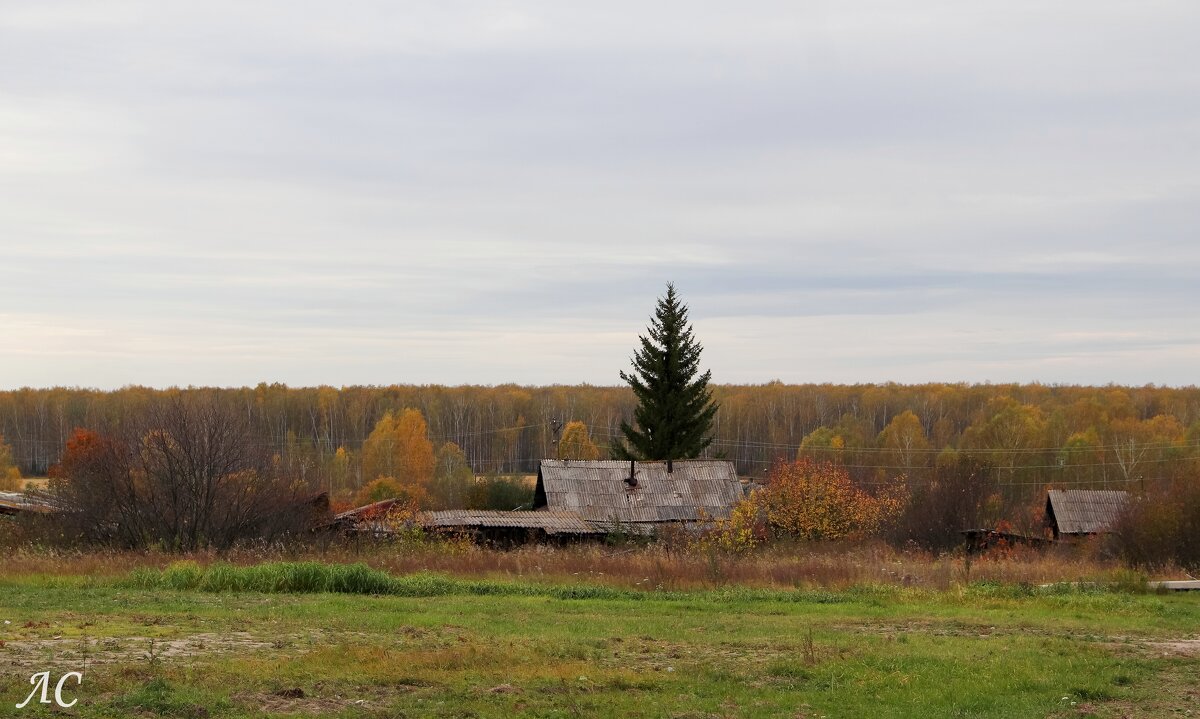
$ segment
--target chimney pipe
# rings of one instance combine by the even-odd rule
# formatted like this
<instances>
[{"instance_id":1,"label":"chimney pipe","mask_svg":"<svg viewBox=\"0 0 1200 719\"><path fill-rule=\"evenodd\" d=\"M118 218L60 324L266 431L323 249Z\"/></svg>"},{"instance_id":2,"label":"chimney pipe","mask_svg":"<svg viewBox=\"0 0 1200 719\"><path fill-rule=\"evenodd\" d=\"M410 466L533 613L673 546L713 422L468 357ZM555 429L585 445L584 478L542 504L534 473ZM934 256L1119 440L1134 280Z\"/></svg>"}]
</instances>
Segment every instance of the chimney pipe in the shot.
<instances>
[{"instance_id":1,"label":"chimney pipe","mask_svg":"<svg viewBox=\"0 0 1200 719\"><path fill-rule=\"evenodd\" d=\"M635 460L630 460L630 472L628 477L624 480L631 488L637 486L637 480L635 474Z\"/></svg>"}]
</instances>

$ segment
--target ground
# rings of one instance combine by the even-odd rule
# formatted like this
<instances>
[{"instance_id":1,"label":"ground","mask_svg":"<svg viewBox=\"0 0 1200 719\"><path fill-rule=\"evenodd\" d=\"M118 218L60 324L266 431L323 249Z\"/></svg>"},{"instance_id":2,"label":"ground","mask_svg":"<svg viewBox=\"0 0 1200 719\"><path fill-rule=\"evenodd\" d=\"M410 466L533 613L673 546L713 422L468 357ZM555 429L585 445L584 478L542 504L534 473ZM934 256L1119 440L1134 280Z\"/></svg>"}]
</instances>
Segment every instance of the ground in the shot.
<instances>
[{"instance_id":1,"label":"ground","mask_svg":"<svg viewBox=\"0 0 1200 719\"><path fill-rule=\"evenodd\" d=\"M485 584L438 578L428 596L380 596L356 594L224 592L146 588L122 579L31 576L0 578L0 717L63 715L86 717L134 716L555 717L1160 717L1200 715L1200 596L1125 593L1095 588L1042 591L1027 585L973 584L946 590L861 586L836 591L720 589L662 592L516 581ZM70 709L15 708L30 692L29 677L39 671L82 671L85 683L66 691L80 702Z\"/></svg>"}]
</instances>

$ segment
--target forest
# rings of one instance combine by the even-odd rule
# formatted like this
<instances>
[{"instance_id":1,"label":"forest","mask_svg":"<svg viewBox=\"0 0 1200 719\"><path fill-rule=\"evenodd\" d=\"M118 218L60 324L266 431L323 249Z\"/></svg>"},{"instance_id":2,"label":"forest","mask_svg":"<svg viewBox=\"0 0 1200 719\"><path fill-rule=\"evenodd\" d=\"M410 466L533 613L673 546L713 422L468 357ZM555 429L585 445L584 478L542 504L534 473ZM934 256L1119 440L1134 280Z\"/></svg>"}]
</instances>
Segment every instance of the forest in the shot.
<instances>
[{"instance_id":1,"label":"forest","mask_svg":"<svg viewBox=\"0 0 1200 719\"><path fill-rule=\"evenodd\" d=\"M712 386L718 406L707 456L733 460L743 478L762 478L776 461L805 455L842 464L859 485L883 484L903 474L916 487L938 469L970 456L982 462L1008 497L1033 496L1047 485L1083 488L1153 488L1196 475L1200 465L1200 388L1002 384L770 384ZM11 450L11 462L23 476L42 476L60 459L69 438L77 427L112 435L144 424L145 417L166 399L177 395L200 396L243 418L249 441L272 455L287 474L315 489L329 489L335 494L356 491L373 477L363 477L363 444L385 415L415 408L423 417L434 449L454 443L476 475L534 473L539 459L556 456L557 433L566 422L583 422L603 457L609 455L622 420L630 421L636 403L629 387L569 386L423 386L407 385L297 388L263 383L251 388L154 389L135 386L109 391L72 388L24 389L0 392L0 434Z\"/></svg>"}]
</instances>

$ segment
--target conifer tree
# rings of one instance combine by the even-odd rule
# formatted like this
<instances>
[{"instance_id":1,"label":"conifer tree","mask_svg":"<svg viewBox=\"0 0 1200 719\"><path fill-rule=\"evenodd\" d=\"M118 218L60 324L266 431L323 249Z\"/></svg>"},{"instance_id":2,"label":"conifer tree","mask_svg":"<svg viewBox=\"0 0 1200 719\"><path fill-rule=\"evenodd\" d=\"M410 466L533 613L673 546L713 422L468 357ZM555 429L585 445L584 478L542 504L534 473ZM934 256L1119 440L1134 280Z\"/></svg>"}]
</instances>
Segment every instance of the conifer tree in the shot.
<instances>
[{"instance_id":1,"label":"conifer tree","mask_svg":"<svg viewBox=\"0 0 1200 719\"><path fill-rule=\"evenodd\" d=\"M692 327L688 323L688 308L680 302L673 284L668 283L666 296L659 299L646 336L639 336L640 347L632 358L633 373L620 372L621 378L631 386L639 403L634 415L637 429L622 421L621 429L625 441L616 443L613 455L619 459L662 460L696 458L711 443L710 428L718 406L711 401L711 391L707 388L712 373L708 370L698 376L701 345L695 340Z\"/></svg>"}]
</instances>

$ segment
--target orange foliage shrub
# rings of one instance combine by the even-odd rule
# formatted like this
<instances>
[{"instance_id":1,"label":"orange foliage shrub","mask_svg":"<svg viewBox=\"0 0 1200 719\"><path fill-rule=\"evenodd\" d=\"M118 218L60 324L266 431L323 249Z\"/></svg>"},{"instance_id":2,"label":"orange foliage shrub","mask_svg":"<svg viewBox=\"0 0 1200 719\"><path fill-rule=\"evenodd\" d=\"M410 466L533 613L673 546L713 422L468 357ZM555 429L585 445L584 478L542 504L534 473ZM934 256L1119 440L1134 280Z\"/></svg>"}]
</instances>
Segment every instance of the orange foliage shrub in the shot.
<instances>
[{"instance_id":1,"label":"orange foliage shrub","mask_svg":"<svg viewBox=\"0 0 1200 719\"><path fill-rule=\"evenodd\" d=\"M794 462L777 463L769 475L769 483L761 493L769 525L776 531L798 538L807 540L859 538L874 534L896 518L908 502L908 490L902 479L873 495L854 486L845 468L829 462L815 462L808 458L802 458Z\"/></svg>"}]
</instances>

